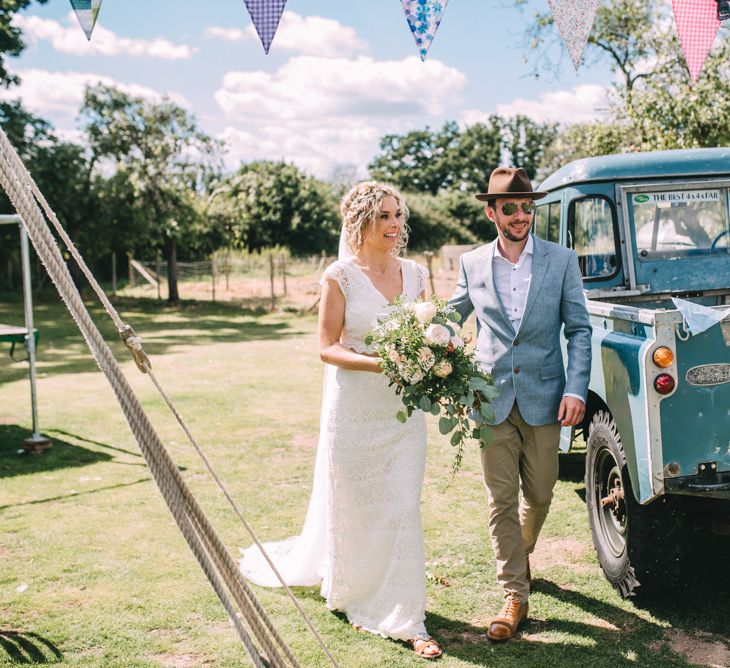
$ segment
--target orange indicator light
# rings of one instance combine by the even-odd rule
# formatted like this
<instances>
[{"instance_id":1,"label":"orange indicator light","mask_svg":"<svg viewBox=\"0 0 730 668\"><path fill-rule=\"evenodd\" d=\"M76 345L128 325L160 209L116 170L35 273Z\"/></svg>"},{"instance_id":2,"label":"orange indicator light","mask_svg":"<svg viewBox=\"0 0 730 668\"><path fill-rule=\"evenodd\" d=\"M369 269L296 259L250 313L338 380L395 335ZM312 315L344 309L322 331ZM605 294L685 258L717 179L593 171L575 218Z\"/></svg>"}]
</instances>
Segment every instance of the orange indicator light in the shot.
<instances>
[{"instance_id":1,"label":"orange indicator light","mask_svg":"<svg viewBox=\"0 0 730 668\"><path fill-rule=\"evenodd\" d=\"M671 349L667 347L663 346L655 350L652 357L653 361L658 367L663 368L669 367L672 363L674 359L674 355Z\"/></svg>"}]
</instances>

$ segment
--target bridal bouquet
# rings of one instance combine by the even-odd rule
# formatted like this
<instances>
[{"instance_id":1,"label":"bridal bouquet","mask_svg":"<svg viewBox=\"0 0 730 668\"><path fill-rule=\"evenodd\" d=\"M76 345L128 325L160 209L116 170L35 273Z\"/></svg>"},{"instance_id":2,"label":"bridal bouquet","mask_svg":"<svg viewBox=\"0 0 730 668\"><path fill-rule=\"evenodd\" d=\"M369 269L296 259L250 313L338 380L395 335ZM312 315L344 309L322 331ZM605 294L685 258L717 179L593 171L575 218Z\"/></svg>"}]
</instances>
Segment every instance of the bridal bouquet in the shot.
<instances>
[{"instance_id":1,"label":"bridal bouquet","mask_svg":"<svg viewBox=\"0 0 730 668\"><path fill-rule=\"evenodd\" d=\"M439 429L444 436L451 433L450 444L457 448L453 466L454 473L460 468L468 437L477 438L483 447L491 440L491 431L485 423L494 420L494 415L489 402L498 394L490 375L483 372L476 361L474 351L467 350L459 323L460 315L448 306L444 300L435 299L408 304L396 301L396 309L369 333L365 340L368 345L375 344L384 372L402 399L405 408L397 413L396 418L403 423L418 409L440 416ZM477 414L484 422L473 424Z\"/></svg>"}]
</instances>

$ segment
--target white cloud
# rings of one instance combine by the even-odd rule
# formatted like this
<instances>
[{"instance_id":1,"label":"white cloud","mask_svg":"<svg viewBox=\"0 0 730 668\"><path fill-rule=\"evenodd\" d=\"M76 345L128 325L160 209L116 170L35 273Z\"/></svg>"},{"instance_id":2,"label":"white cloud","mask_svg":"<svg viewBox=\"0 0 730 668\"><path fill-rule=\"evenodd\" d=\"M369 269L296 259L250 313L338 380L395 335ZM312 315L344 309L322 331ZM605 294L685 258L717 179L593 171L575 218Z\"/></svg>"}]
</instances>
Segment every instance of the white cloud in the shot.
<instances>
[{"instance_id":1,"label":"white cloud","mask_svg":"<svg viewBox=\"0 0 730 668\"><path fill-rule=\"evenodd\" d=\"M355 59L296 56L272 73L257 71L233 71L226 74L215 98L229 123L222 135L230 144L230 157L235 160L248 160L256 158L287 159L320 176L327 176L338 163L351 163L363 168L376 152L382 134L403 132L429 124L440 124L444 114L451 114L467 84L466 77L458 70L432 59L424 64L415 56L398 61L377 61L365 55Z\"/></svg>"},{"instance_id":2,"label":"white cloud","mask_svg":"<svg viewBox=\"0 0 730 668\"><path fill-rule=\"evenodd\" d=\"M501 116L510 117L520 114L528 117L537 122L581 123L601 120L605 118L609 95L609 90L603 86L592 84L583 84L567 90L552 91L540 94L536 99L516 98L509 103L496 105L495 112ZM486 120L490 114L478 110L468 109L461 113L461 121L467 125Z\"/></svg>"},{"instance_id":3,"label":"white cloud","mask_svg":"<svg viewBox=\"0 0 730 668\"><path fill-rule=\"evenodd\" d=\"M51 120L62 129L67 129L73 125L73 119L77 116L83 100L84 90L87 85L103 84L116 87L132 95L158 102L164 98L162 94L150 88L135 84L125 84L110 77L92 73L76 72L57 72L35 69L13 71L21 78L21 84L8 90L4 89L0 90L0 99L7 100L21 99L27 109L40 116ZM191 108L189 101L182 96L171 92L168 97L177 104L186 108Z\"/></svg>"},{"instance_id":4,"label":"white cloud","mask_svg":"<svg viewBox=\"0 0 730 668\"><path fill-rule=\"evenodd\" d=\"M43 41L49 41L55 50L75 55L95 55L114 56L122 54L138 57L146 57L167 60L189 60L197 50L183 44L175 44L166 39L158 38L152 40L134 39L121 37L97 23L92 40L88 41L80 28L73 12L68 15L67 27L58 22L32 15L16 14L12 23L21 30L24 37L32 43Z\"/></svg>"},{"instance_id":5,"label":"white cloud","mask_svg":"<svg viewBox=\"0 0 730 668\"><path fill-rule=\"evenodd\" d=\"M355 30L334 20L315 16L303 17L293 12L285 11L282 16L272 47L279 51L288 51L306 55L335 58L340 57L348 57L367 50L367 43L358 37ZM260 40L252 24L243 29L212 27L206 28L206 34L227 41Z\"/></svg>"}]
</instances>

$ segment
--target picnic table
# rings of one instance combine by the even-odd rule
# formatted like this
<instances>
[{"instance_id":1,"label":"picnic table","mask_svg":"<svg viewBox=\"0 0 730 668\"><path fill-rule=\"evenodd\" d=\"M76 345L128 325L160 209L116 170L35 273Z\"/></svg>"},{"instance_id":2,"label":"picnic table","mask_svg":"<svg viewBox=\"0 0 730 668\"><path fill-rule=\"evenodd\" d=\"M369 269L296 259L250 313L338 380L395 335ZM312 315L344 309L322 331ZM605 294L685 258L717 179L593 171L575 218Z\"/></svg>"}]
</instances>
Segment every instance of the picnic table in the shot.
<instances>
[{"instance_id":1,"label":"picnic table","mask_svg":"<svg viewBox=\"0 0 730 668\"><path fill-rule=\"evenodd\" d=\"M0 343L9 342L11 345L9 356L14 359L14 354L16 343L25 344L26 338L28 332L27 328L1 324L0 322ZM34 328L33 330L36 346L37 346L39 339L39 330Z\"/></svg>"}]
</instances>

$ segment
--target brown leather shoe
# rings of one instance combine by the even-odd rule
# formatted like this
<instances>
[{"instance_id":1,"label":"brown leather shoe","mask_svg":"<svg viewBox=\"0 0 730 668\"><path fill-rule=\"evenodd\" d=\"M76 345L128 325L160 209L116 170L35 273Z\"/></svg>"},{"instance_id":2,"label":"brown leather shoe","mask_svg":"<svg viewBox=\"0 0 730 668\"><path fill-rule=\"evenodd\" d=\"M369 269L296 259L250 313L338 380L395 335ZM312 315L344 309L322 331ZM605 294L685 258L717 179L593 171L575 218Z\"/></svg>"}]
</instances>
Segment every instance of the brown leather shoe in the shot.
<instances>
[{"instance_id":1,"label":"brown leather shoe","mask_svg":"<svg viewBox=\"0 0 730 668\"><path fill-rule=\"evenodd\" d=\"M529 556L530 555L526 556L526 576L528 587L530 592L532 592L533 588L533 584L531 574Z\"/></svg>"},{"instance_id":2,"label":"brown leather shoe","mask_svg":"<svg viewBox=\"0 0 730 668\"><path fill-rule=\"evenodd\" d=\"M487 631L487 636L490 640L499 641L504 641L513 638L517 631L520 625L527 617L529 607L527 602L523 603L514 595L509 595L505 600L504 606L498 615L491 620Z\"/></svg>"}]
</instances>

